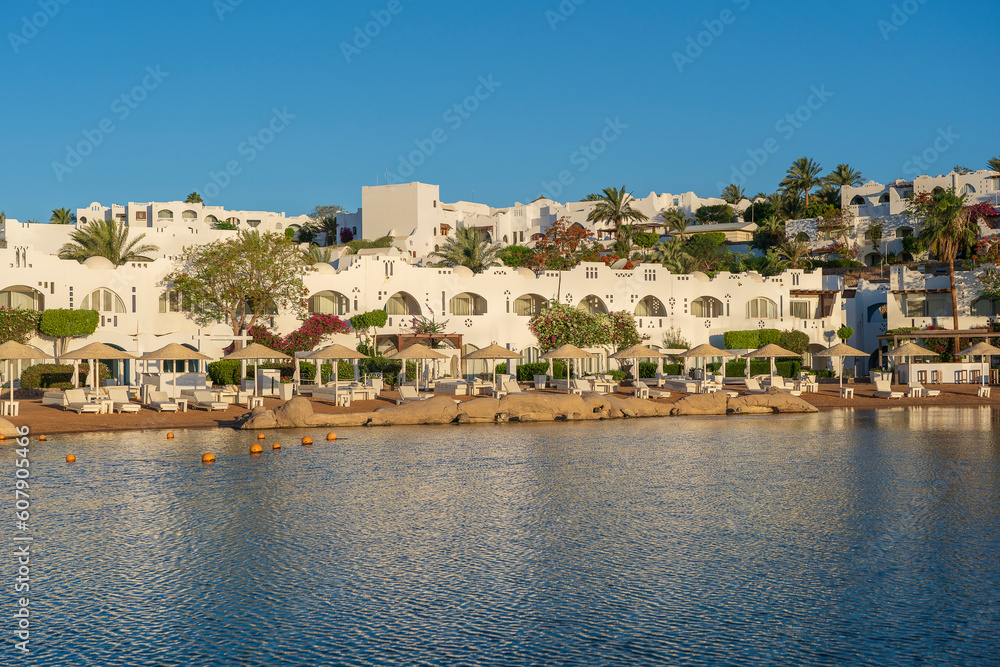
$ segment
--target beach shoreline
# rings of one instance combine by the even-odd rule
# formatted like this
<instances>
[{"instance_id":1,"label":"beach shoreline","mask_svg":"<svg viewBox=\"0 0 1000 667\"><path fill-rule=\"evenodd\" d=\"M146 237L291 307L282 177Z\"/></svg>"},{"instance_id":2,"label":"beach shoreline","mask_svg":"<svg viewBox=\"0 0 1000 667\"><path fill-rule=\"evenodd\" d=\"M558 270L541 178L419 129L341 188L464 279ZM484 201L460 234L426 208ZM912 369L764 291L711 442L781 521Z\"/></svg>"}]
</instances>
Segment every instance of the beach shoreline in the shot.
<instances>
[{"instance_id":1,"label":"beach shoreline","mask_svg":"<svg viewBox=\"0 0 1000 667\"><path fill-rule=\"evenodd\" d=\"M51 405L42 405L40 400L20 399L20 415L5 418L17 427L28 426L35 435L48 435L113 431L168 431L172 429L184 429L237 428L238 422L250 411L238 406L232 406L226 411L210 412L190 409L185 413L158 413L144 408L137 414L76 414ZM932 398L881 399L872 397L875 387L869 384L855 384L855 398L846 400L839 396L838 385L821 383L819 392L802 394L801 398L820 411L851 409L873 410L884 409L942 407L962 408L977 407L1000 408L1000 390L994 398L979 398L975 385L939 385L935 387L943 390L941 396ZM394 406L397 392L384 392L377 400L353 401L350 407L336 406L326 401L309 399L316 414L329 414L370 413L378 408ZM669 399L651 399L657 403L672 404L690 394L674 391ZM274 409L284 404L282 400L269 398L265 400L265 408ZM453 397L464 402L474 398L467 396ZM617 392L616 396L627 397L631 393ZM545 393L561 393L546 389Z\"/></svg>"}]
</instances>

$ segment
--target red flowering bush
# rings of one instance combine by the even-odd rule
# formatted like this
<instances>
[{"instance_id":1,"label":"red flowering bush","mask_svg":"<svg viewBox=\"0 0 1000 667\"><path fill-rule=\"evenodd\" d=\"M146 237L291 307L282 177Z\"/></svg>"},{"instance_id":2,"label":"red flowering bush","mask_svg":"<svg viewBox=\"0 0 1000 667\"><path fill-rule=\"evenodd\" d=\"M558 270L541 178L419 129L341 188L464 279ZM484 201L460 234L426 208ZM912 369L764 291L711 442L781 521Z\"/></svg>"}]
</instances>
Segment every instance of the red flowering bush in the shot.
<instances>
[{"instance_id":1,"label":"red flowering bush","mask_svg":"<svg viewBox=\"0 0 1000 667\"><path fill-rule=\"evenodd\" d=\"M292 356L295 352L315 349L322 339L327 336L340 333L350 333L351 329L347 323L337 316L325 314L313 314L299 329L283 337L270 331L264 327L255 326L248 330L254 342Z\"/></svg>"}]
</instances>

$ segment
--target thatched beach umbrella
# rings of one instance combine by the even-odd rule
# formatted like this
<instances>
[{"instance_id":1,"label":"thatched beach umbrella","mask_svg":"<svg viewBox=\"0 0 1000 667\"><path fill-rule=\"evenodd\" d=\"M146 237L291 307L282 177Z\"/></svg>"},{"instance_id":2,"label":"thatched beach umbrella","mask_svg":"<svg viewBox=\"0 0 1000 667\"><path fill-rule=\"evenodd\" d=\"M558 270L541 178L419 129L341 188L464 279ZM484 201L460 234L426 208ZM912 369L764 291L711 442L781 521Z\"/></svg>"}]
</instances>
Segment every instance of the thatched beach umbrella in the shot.
<instances>
[{"instance_id":1,"label":"thatched beach umbrella","mask_svg":"<svg viewBox=\"0 0 1000 667\"><path fill-rule=\"evenodd\" d=\"M842 390L843 384L843 358L849 356L854 357L859 356L864 357L869 355L862 351L843 343L840 343L825 350L812 355L818 357L835 357L840 360L841 368L838 374L840 379L840 387Z\"/></svg>"},{"instance_id":2,"label":"thatched beach umbrella","mask_svg":"<svg viewBox=\"0 0 1000 667\"><path fill-rule=\"evenodd\" d=\"M254 343L248 346L223 357L223 360L252 360L257 361L269 359L287 360L292 358L287 355L257 343ZM255 366L254 379L254 395L256 396L258 392L257 368Z\"/></svg>"},{"instance_id":3,"label":"thatched beach umbrella","mask_svg":"<svg viewBox=\"0 0 1000 667\"><path fill-rule=\"evenodd\" d=\"M674 356L685 359L689 358L702 359L706 359L715 357L728 358L736 357L738 354L722 349L718 348L709 344L703 344ZM723 365L723 376L725 376L724 367Z\"/></svg>"},{"instance_id":4,"label":"thatched beach umbrella","mask_svg":"<svg viewBox=\"0 0 1000 667\"><path fill-rule=\"evenodd\" d=\"M158 350L144 354L137 359L144 362L153 361L172 361L175 363L172 380L172 398L177 398L176 377L177 379L176 363L179 361L206 361L211 359L211 357L180 344L176 343L171 343Z\"/></svg>"},{"instance_id":5,"label":"thatched beach umbrella","mask_svg":"<svg viewBox=\"0 0 1000 667\"><path fill-rule=\"evenodd\" d=\"M11 415L13 411L14 393L14 382L13 375L14 361L46 359L51 357L34 347L22 344L15 341L8 341L0 345L0 360L6 361L7 371L6 376L10 384L10 408L7 413Z\"/></svg>"},{"instance_id":6,"label":"thatched beach umbrella","mask_svg":"<svg viewBox=\"0 0 1000 667\"><path fill-rule=\"evenodd\" d=\"M565 359L567 362L567 393L572 393L571 381L572 383L572 365L571 360L576 359L593 358L593 354L585 351L578 347L569 344L565 344L539 357L546 360Z\"/></svg>"},{"instance_id":7,"label":"thatched beach umbrella","mask_svg":"<svg viewBox=\"0 0 1000 667\"><path fill-rule=\"evenodd\" d=\"M405 376L406 361L411 360L418 361L447 359L447 356L421 344L416 344L385 358L392 360L399 360L403 362L403 371ZM418 369L416 376L416 388L419 393L420 390L420 374Z\"/></svg>"},{"instance_id":8,"label":"thatched beach umbrella","mask_svg":"<svg viewBox=\"0 0 1000 667\"><path fill-rule=\"evenodd\" d=\"M959 352L957 356L965 357L966 356L980 356L986 359L993 356L1000 355L1000 348L985 342L981 342ZM984 373L982 375L982 385L987 384L988 368L984 365ZM990 363L988 361L984 361L984 364Z\"/></svg>"},{"instance_id":9,"label":"thatched beach umbrella","mask_svg":"<svg viewBox=\"0 0 1000 667\"><path fill-rule=\"evenodd\" d=\"M134 360L136 356L101 343L92 343L78 349L61 355L60 359L86 360L90 362L91 389L96 391L97 387L98 370L97 363L99 359L106 359L119 361L124 360ZM76 373L74 373L74 384L76 384Z\"/></svg>"},{"instance_id":10,"label":"thatched beach umbrella","mask_svg":"<svg viewBox=\"0 0 1000 667\"><path fill-rule=\"evenodd\" d=\"M906 358L906 363L911 363L910 357L933 356L940 356L936 352L912 342L907 342L886 353L886 356L893 358ZM893 375L895 378L895 371Z\"/></svg>"},{"instance_id":11,"label":"thatched beach umbrella","mask_svg":"<svg viewBox=\"0 0 1000 667\"><path fill-rule=\"evenodd\" d=\"M742 356L748 359L748 369L749 367L749 360L755 358L770 358L770 367L772 376L776 373L775 366L775 359L779 357L800 357L801 355L788 350L772 343L766 345Z\"/></svg>"},{"instance_id":12,"label":"thatched beach umbrella","mask_svg":"<svg viewBox=\"0 0 1000 667\"><path fill-rule=\"evenodd\" d=\"M640 359L662 359L669 356L665 354L642 345L634 345L630 347L609 355L609 359L623 359L632 361L632 366L633 376L636 381L640 379L638 361Z\"/></svg>"},{"instance_id":13,"label":"thatched beach umbrella","mask_svg":"<svg viewBox=\"0 0 1000 667\"><path fill-rule=\"evenodd\" d=\"M369 359L369 356L340 344L334 344L329 346L305 355L303 358L309 359L317 361L317 367L316 371L317 377L320 377L321 371L321 362L324 360L333 360L335 398L339 390L339 361L343 359L352 360ZM296 359L296 367L298 362Z\"/></svg>"},{"instance_id":14,"label":"thatched beach umbrella","mask_svg":"<svg viewBox=\"0 0 1000 667\"><path fill-rule=\"evenodd\" d=\"M496 384L496 362L500 359L507 359L522 360L524 356L511 350L501 347L494 341L491 345L466 355L463 359L470 360L494 360L494 373L493 373L495 388L500 389Z\"/></svg>"}]
</instances>

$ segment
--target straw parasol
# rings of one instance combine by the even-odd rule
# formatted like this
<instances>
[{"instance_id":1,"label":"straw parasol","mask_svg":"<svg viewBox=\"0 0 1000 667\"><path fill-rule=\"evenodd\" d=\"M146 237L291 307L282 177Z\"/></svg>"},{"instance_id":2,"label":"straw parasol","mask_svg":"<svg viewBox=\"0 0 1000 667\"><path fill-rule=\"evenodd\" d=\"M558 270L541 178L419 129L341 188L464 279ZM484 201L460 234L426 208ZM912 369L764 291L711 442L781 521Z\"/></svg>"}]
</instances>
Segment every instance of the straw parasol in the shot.
<instances>
[{"instance_id":1,"label":"straw parasol","mask_svg":"<svg viewBox=\"0 0 1000 667\"><path fill-rule=\"evenodd\" d=\"M986 342L981 342L959 352L957 356L980 356L985 359L993 356L1000 355L1000 349ZM989 372L985 365L987 362L984 361L984 372L982 375L982 385L987 384L987 377Z\"/></svg>"},{"instance_id":2,"label":"straw parasol","mask_svg":"<svg viewBox=\"0 0 1000 667\"><path fill-rule=\"evenodd\" d=\"M936 352L912 342L907 342L886 353L886 356L893 358L906 358L907 363L911 362L910 357L931 356L940 356ZM896 375L894 370L893 377Z\"/></svg>"},{"instance_id":3,"label":"straw parasol","mask_svg":"<svg viewBox=\"0 0 1000 667\"><path fill-rule=\"evenodd\" d=\"M90 368L91 388L96 391L97 387L97 378L98 374L97 361L101 359L118 360L134 360L136 357L130 353L119 350L102 343L92 343L81 348L64 354L60 356L61 359L86 360L91 361ZM74 373L74 384L76 384L76 373Z\"/></svg>"},{"instance_id":4,"label":"straw parasol","mask_svg":"<svg viewBox=\"0 0 1000 667\"><path fill-rule=\"evenodd\" d=\"M277 351L257 343L252 344L223 357L223 360L253 360L258 361L264 359L277 359L286 360L292 358L285 354ZM254 378L254 395L256 396L258 392L258 384L256 368L255 367Z\"/></svg>"},{"instance_id":5,"label":"straw parasol","mask_svg":"<svg viewBox=\"0 0 1000 667\"><path fill-rule=\"evenodd\" d=\"M569 344L565 344L541 356L540 359L565 359L567 362L567 392L572 393L572 370L571 359L593 358L593 354L585 351L578 347Z\"/></svg>"},{"instance_id":6,"label":"straw parasol","mask_svg":"<svg viewBox=\"0 0 1000 667\"><path fill-rule=\"evenodd\" d=\"M843 343L840 343L823 351L812 355L818 357L835 357L841 360L841 367L839 375L840 381L841 390L843 386L843 358L849 356L854 357L859 356L863 357L869 354Z\"/></svg>"},{"instance_id":7,"label":"straw parasol","mask_svg":"<svg viewBox=\"0 0 1000 667\"><path fill-rule=\"evenodd\" d=\"M34 347L22 344L11 340L0 345L0 360L5 360L7 368L6 376L10 384L10 408L7 414L12 414L14 398L13 363L15 361L45 359L50 357L46 354Z\"/></svg>"},{"instance_id":8,"label":"straw parasol","mask_svg":"<svg viewBox=\"0 0 1000 667\"><path fill-rule=\"evenodd\" d=\"M420 361L432 359L433 360L447 359L447 355L442 354L422 344L415 344L391 355L385 358L392 360L399 360L403 362L404 376L405 379L405 362L409 360ZM420 390L420 373L416 373L416 388L419 393Z\"/></svg>"},{"instance_id":9,"label":"straw parasol","mask_svg":"<svg viewBox=\"0 0 1000 667\"><path fill-rule=\"evenodd\" d=\"M609 358L614 359L623 359L632 361L632 368L634 379L638 381L640 377L638 365L638 359L661 359L667 357L667 355L642 345L635 345L610 355Z\"/></svg>"},{"instance_id":10,"label":"straw parasol","mask_svg":"<svg viewBox=\"0 0 1000 667\"><path fill-rule=\"evenodd\" d=\"M500 387L496 385L496 361L500 359L509 359L520 360L524 358L523 355L500 346L494 341L491 345L471 353L463 357L463 359L470 360L494 360L494 383L497 389Z\"/></svg>"},{"instance_id":11,"label":"straw parasol","mask_svg":"<svg viewBox=\"0 0 1000 667\"><path fill-rule=\"evenodd\" d=\"M742 356L747 359L760 358L770 358L771 375L775 375L775 359L779 357L800 357L802 354L795 353L772 343L766 345Z\"/></svg>"},{"instance_id":12,"label":"straw parasol","mask_svg":"<svg viewBox=\"0 0 1000 667\"><path fill-rule=\"evenodd\" d=\"M175 363L172 380L173 398L177 398L176 376L177 378L176 365L176 361L206 361L211 359L211 357L180 344L176 343L171 343L158 350L147 353L138 358L141 361L174 361Z\"/></svg>"},{"instance_id":13,"label":"straw parasol","mask_svg":"<svg viewBox=\"0 0 1000 667\"><path fill-rule=\"evenodd\" d=\"M716 347L709 344L703 344L674 356L685 359L690 358L697 358L705 359L713 357L729 358L738 356L735 353L722 349ZM726 374L723 369L723 376Z\"/></svg>"},{"instance_id":14,"label":"straw parasol","mask_svg":"<svg viewBox=\"0 0 1000 667\"><path fill-rule=\"evenodd\" d=\"M357 359L366 359L370 358L369 356L340 344L334 344L316 351L312 352L301 358L311 359L319 361L326 360L330 360L338 362L342 359L352 360ZM335 398L339 392L339 363L333 363L334 373L334 380ZM320 377L321 364L317 364L317 377Z\"/></svg>"}]
</instances>

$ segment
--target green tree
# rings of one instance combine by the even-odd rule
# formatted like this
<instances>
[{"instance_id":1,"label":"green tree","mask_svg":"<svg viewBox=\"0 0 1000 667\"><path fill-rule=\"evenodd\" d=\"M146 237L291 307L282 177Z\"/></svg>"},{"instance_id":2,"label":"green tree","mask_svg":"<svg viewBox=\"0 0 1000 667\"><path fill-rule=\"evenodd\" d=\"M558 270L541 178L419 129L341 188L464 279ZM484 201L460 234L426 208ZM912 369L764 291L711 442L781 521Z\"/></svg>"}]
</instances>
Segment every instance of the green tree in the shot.
<instances>
[{"instance_id":1,"label":"green tree","mask_svg":"<svg viewBox=\"0 0 1000 667\"><path fill-rule=\"evenodd\" d=\"M959 175L966 175L974 172L972 169L968 167L956 164L953 168L954 172Z\"/></svg>"},{"instance_id":2,"label":"green tree","mask_svg":"<svg viewBox=\"0 0 1000 667\"><path fill-rule=\"evenodd\" d=\"M987 165L991 171L1000 172L1000 156L989 159Z\"/></svg>"},{"instance_id":3,"label":"green tree","mask_svg":"<svg viewBox=\"0 0 1000 667\"><path fill-rule=\"evenodd\" d=\"M752 248L764 251L777 245L786 238L785 223L775 215L770 216L757 222L758 229L754 232L754 236L751 245Z\"/></svg>"},{"instance_id":4,"label":"green tree","mask_svg":"<svg viewBox=\"0 0 1000 667\"><path fill-rule=\"evenodd\" d=\"M684 246L684 252L694 259L696 270L706 271L714 269L724 258L723 248L725 241L725 234L718 232L704 233L694 235Z\"/></svg>"},{"instance_id":5,"label":"green tree","mask_svg":"<svg viewBox=\"0 0 1000 667\"><path fill-rule=\"evenodd\" d=\"M935 252L940 260L948 264L952 300L954 329L959 329L959 315L954 263L959 253L973 248L977 242L978 226L973 217L964 207L966 195L957 196L953 189L929 193L922 193L908 202L908 212L924 220L918 236L929 249Z\"/></svg>"},{"instance_id":6,"label":"green tree","mask_svg":"<svg viewBox=\"0 0 1000 667\"><path fill-rule=\"evenodd\" d=\"M844 343L848 340L854 336L854 329L851 327L846 325L839 328L836 333L837 337Z\"/></svg>"},{"instance_id":7,"label":"green tree","mask_svg":"<svg viewBox=\"0 0 1000 667\"><path fill-rule=\"evenodd\" d=\"M38 326L39 330L43 335L56 339L57 343L56 355L60 356L66 352L69 340L73 338L88 336L94 333L100 320L100 314L95 310L46 309L43 313Z\"/></svg>"},{"instance_id":8,"label":"green tree","mask_svg":"<svg viewBox=\"0 0 1000 667\"><path fill-rule=\"evenodd\" d=\"M807 157L802 157L795 161L787 171L785 179L780 184L789 191L797 191L805 194L805 206L808 207L810 193L812 189L821 183L820 173L822 169L819 163Z\"/></svg>"},{"instance_id":9,"label":"green tree","mask_svg":"<svg viewBox=\"0 0 1000 667\"><path fill-rule=\"evenodd\" d=\"M72 224L76 222L76 214L69 209L63 208L58 209L54 209L50 218L50 224Z\"/></svg>"},{"instance_id":10,"label":"green tree","mask_svg":"<svg viewBox=\"0 0 1000 667\"><path fill-rule=\"evenodd\" d=\"M344 210L338 205L317 205L309 214L310 217L316 220L322 220L328 217L336 217L337 214Z\"/></svg>"},{"instance_id":11,"label":"green tree","mask_svg":"<svg viewBox=\"0 0 1000 667\"><path fill-rule=\"evenodd\" d=\"M841 206L841 188L833 183L826 182L816 191L815 195L817 200L822 203L838 208Z\"/></svg>"},{"instance_id":12,"label":"green tree","mask_svg":"<svg viewBox=\"0 0 1000 667\"><path fill-rule=\"evenodd\" d=\"M759 223L768 217L776 215L776 210L772 204L766 200L761 201L755 201L751 206L744 210L743 215L743 221L748 222Z\"/></svg>"},{"instance_id":13,"label":"green tree","mask_svg":"<svg viewBox=\"0 0 1000 667\"><path fill-rule=\"evenodd\" d=\"M305 257L310 264L325 263L329 263L333 260L332 255L333 249L329 247L321 248L315 244L311 244L307 251L305 253Z\"/></svg>"},{"instance_id":14,"label":"green tree","mask_svg":"<svg viewBox=\"0 0 1000 667\"><path fill-rule=\"evenodd\" d=\"M358 332L364 336L369 346L373 337L375 336L377 329L385 326L388 318L387 312L381 309L359 314L349 319L351 326Z\"/></svg>"},{"instance_id":15,"label":"green tree","mask_svg":"<svg viewBox=\"0 0 1000 667\"><path fill-rule=\"evenodd\" d=\"M874 252L878 255L881 260L884 256L882 251L881 242L884 236L884 222L880 221L876 221L869 225L867 233L870 239Z\"/></svg>"},{"instance_id":16,"label":"green tree","mask_svg":"<svg viewBox=\"0 0 1000 667\"><path fill-rule=\"evenodd\" d=\"M838 190L838 197L840 188L847 186L850 187L859 187L863 182L863 177L860 171L854 169L847 164L838 164L823 180L824 183L831 186L835 186Z\"/></svg>"},{"instance_id":17,"label":"green tree","mask_svg":"<svg viewBox=\"0 0 1000 667\"><path fill-rule=\"evenodd\" d=\"M731 205L735 205L747 197L744 188L738 184L729 184L722 190L721 197L724 201Z\"/></svg>"},{"instance_id":18,"label":"green tree","mask_svg":"<svg viewBox=\"0 0 1000 667\"><path fill-rule=\"evenodd\" d=\"M297 233L297 240L301 243L312 243L318 234L317 228L308 223L301 226Z\"/></svg>"},{"instance_id":19,"label":"green tree","mask_svg":"<svg viewBox=\"0 0 1000 667\"><path fill-rule=\"evenodd\" d=\"M318 233L325 233L325 245L329 246L337 244L338 221L336 216L327 216L319 220L315 227Z\"/></svg>"},{"instance_id":20,"label":"green tree","mask_svg":"<svg viewBox=\"0 0 1000 667\"><path fill-rule=\"evenodd\" d=\"M185 200L185 203L204 203L201 195L197 192L191 192Z\"/></svg>"},{"instance_id":21,"label":"green tree","mask_svg":"<svg viewBox=\"0 0 1000 667\"><path fill-rule=\"evenodd\" d=\"M434 265L444 267L465 266L477 274L500 264L499 255L501 245L491 243L481 231L472 227L460 227L453 237L449 237L441 249L429 254L441 259Z\"/></svg>"},{"instance_id":22,"label":"green tree","mask_svg":"<svg viewBox=\"0 0 1000 667\"><path fill-rule=\"evenodd\" d=\"M619 189L613 188L605 188L598 199L595 207L588 216L587 220L591 222L610 224L614 226L616 239L619 239L620 229L624 224L643 222L649 218L642 212L632 208L631 203L633 198L624 185Z\"/></svg>"},{"instance_id":23,"label":"green tree","mask_svg":"<svg viewBox=\"0 0 1000 667\"><path fill-rule=\"evenodd\" d=\"M665 233L674 233L681 241L686 240L686 231L689 224L689 221L684 211L678 208L666 209L661 214L664 220Z\"/></svg>"},{"instance_id":24,"label":"green tree","mask_svg":"<svg viewBox=\"0 0 1000 667\"><path fill-rule=\"evenodd\" d=\"M191 303L190 317L203 326L227 320L235 335L254 326L260 318L278 309L291 310L301 317L305 314L305 305L309 292L304 283L304 276L313 270L307 263L296 243L278 234L242 231L234 237L206 244L185 247L175 269L163 279L164 286L176 290Z\"/></svg>"},{"instance_id":25,"label":"green tree","mask_svg":"<svg viewBox=\"0 0 1000 667\"><path fill-rule=\"evenodd\" d=\"M809 253L809 248L805 243L787 240L777 246L776 251L778 260L777 264L778 268L782 269L786 268L793 269L810 269L813 263L808 259Z\"/></svg>"},{"instance_id":26,"label":"green tree","mask_svg":"<svg viewBox=\"0 0 1000 667\"><path fill-rule=\"evenodd\" d=\"M733 222L735 218L735 211L729 204L722 204L718 205L709 205L700 207L694 215L700 224L725 224Z\"/></svg>"},{"instance_id":27,"label":"green tree","mask_svg":"<svg viewBox=\"0 0 1000 667\"><path fill-rule=\"evenodd\" d=\"M82 262L94 256L105 257L117 267L129 262L144 261L151 261L148 255L160 251L157 246L150 244L138 245L146 235L142 234L129 241L129 229L126 223L107 220L96 220L73 231L70 237L72 241L63 245L58 254L60 259Z\"/></svg>"},{"instance_id":28,"label":"green tree","mask_svg":"<svg viewBox=\"0 0 1000 667\"><path fill-rule=\"evenodd\" d=\"M684 243L677 238L656 244L650 250L649 257L652 262L658 263L671 270L671 273L679 274L690 272L685 269L693 265L693 259L684 250Z\"/></svg>"},{"instance_id":29,"label":"green tree","mask_svg":"<svg viewBox=\"0 0 1000 667\"><path fill-rule=\"evenodd\" d=\"M515 245L510 245L502 249L499 254L499 258L506 266L514 268L527 267L532 266L535 252L532 249L525 246Z\"/></svg>"}]
</instances>

